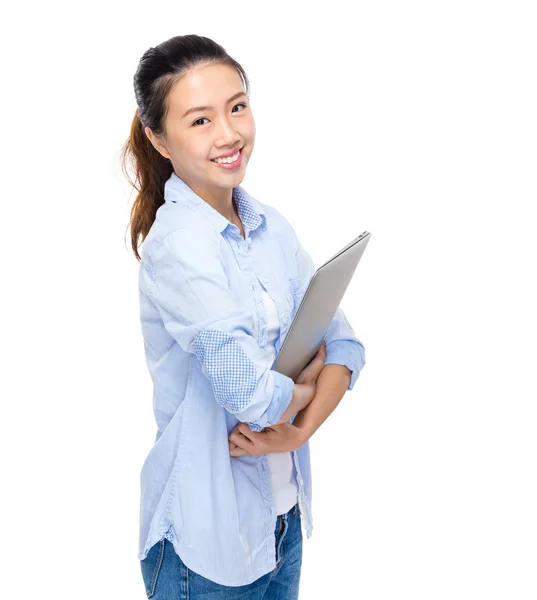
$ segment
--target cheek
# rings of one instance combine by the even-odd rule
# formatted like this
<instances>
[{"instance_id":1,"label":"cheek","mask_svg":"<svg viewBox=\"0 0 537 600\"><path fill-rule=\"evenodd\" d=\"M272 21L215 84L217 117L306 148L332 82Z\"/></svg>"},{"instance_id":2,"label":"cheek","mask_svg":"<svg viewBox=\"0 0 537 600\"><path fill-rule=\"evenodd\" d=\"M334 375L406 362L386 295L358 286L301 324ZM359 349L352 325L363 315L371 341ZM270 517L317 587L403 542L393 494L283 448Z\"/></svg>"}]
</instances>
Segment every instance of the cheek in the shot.
<instances>
[{"instance_id":1,"label":"cheek","mask_svg":"<svg viewBox=\"0 0 537 600\"><path fill-rule=\"evenodd\" d=\"M174 149L177 155L183 163L198 162L201 160L208 160L208 156L210 155L210 148L205 140L200 139L200 135L195 135L193 132L189 135L187 134L175 137Z\"/></svg>"},{"instance_id":2,"label":"cheek","mask_svg":"<svg viewBox=\"0 0 537 600\"><path fill-rule=\"evenodd\" d=\"M237 131L246 142L253 143L256 133L255 121L251 115L248 115L243 118L237 126Z\"/></svg>"},{"instance_id":3,"label":"cheek","mask_svg":"<svg viewBox=\"0 0 537 600\"><path fill-rule=\"evenodd\" d=\"M200 145L192 146L182 151L182 159L184 164L191 165L192 168L204 169L210 166L210 162L209 158L211 149L206 147L205 145L201 146Z\"/></svg>"},{"instance_id":4,"label":"cheek","mask_svg":"<svg viewBox=\"0 0 537 600\"><path fill-rule=\"evenodd\" d=\"M249 134L251 138L252 141L252 143L255 138L256 132L255 122L253 118L253 116L249 125Z\"/></svg>"},{"instance_id":5,"label":"cheek","mask_svg":"<svg viewBox=\"0 0 537 600\"><path fill-rule=\"evenodd\" d=\"M255 143L255 138L256 134L255 125L247 130L242 132L242 136L244 140L248 146L248 152L246 156L246 160L249 160L249 158L252 154L254 149Z\"/></svg>"}]
</instances>

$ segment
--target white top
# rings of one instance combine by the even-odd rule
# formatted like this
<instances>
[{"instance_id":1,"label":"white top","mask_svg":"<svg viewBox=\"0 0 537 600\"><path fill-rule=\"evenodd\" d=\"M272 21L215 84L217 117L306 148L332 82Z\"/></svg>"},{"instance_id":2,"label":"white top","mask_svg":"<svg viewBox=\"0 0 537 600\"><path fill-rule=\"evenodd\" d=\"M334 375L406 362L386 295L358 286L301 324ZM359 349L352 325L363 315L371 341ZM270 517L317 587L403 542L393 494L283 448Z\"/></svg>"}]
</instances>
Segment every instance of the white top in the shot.
<instances>
[{"instance_id":1,"label":"white top","mask_svg":"<svg viewBox=\"0 0 537 600\"><path fill-rule=\"evenodd\" d=\"M288 512L297 502L298 489L293 471L293 464L291 451L281 453L270 453L266 455L271 473L273 497L276 509L276 515L280 515ZM276 356L275 346L275 342L279 335L279 321L276 306L274 302L263 286L261 288L267 314L267 325L268 329L267 334L268 339L265 357L267 368L272 365Z\"/></svg>"}]
</instances>

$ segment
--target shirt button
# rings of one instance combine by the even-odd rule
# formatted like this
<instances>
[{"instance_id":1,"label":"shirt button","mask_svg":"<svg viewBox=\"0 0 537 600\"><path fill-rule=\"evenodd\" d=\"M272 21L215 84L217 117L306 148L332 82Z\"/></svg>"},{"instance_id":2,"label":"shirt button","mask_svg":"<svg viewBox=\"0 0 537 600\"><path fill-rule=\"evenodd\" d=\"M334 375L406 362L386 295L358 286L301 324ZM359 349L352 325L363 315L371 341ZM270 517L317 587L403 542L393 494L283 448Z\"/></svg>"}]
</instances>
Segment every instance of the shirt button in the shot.
<instances>
[{"instance_id":1,"label":"shirt button","mask_svg":"<svg viewBox=\"0 0 537 600\"><path fill-rule=\"evenodd\" d=\"M267 277L263 277L262 281L265 283L268 283L268 279Z\"/></svg>"},{"instance_id":2,"label":"shirt button","mask_svg":"<svg viewBox=\"0 0 537 600\"><path fill-rule=\"evenodd\" d=\"M282 320L282 322L284 325L287 324L287 317L283 317Z\"/></svg>"}]
</instances>

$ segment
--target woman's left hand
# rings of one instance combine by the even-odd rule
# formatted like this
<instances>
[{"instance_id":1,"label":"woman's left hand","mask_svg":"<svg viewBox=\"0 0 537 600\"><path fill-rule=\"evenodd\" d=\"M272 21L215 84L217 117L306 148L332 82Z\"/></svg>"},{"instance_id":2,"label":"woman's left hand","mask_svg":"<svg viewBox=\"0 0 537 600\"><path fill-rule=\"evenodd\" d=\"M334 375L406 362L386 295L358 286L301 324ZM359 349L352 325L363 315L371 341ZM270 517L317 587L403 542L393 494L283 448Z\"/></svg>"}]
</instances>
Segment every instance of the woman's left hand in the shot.
<instances>
[{"instance_id":1,"label":"woman's left hand","mask_svg":"<svg viewBox=\"0 0 537 600\"><path fill-rule=\"evenodd\" d=\"M303 432L303 430L289 422L276 425L272 425L259 432L252 431L247 423L239 422L229 435L229 442L230 456L234 457L247 456L258 456L264 454L294 451L301 447L307 440Z\"/></svg>"}]
</instances>

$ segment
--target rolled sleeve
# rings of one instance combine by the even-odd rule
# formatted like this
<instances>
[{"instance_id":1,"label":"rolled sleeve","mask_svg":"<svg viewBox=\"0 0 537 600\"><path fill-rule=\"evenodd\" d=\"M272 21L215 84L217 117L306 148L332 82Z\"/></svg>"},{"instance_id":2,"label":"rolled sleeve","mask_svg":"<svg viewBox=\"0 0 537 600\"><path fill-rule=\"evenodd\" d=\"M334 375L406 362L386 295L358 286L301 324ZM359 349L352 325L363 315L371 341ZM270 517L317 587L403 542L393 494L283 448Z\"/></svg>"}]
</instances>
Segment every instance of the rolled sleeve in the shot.
<instances>
[{"instance_id":1,"label":"rolled sleeve","mask_svg":"<svg viewBox=\"0 0 537 600\"><path fill-rule=\"evenodd\" d=\"M246 408L236 415L238 419L249 424L250 428L254 431L260 431L264 428L274 424L278 422L289 405L292 397L294 383L292 379L278 372L272 370L268 370L265 376L271 380L267 386L259 385L260 394L250 402ZM265 410L266 402L263 397L263 393L271 395L272 400Z\"/></svg>"},{"instance_id":2,"label":"rolled sleeve","mask_svg":"<svg viewBox=\"0 0 537 600\"><path fill-rule=\"evenodd\" d=\"M239 303L231 291L221 258L218 241L207 232L190 229L177 229L145 249L139 271L140 284L154 304L166 330L183 351L197 355L204 374L210 381L216 401L239 420L248 423L251 429L258 431L277 422L291 401L294 383L292 379L265 367L264 351L259 345L255 336L255 320L253 312Z\"/></svg>"},{"instance_id":3,"label":"rolled sleeve","mask_svg":"<svg viewBox=\"0 0 537 600\"><path fill-rule=\"evenodd\" d=\"M325 364L338 364L346 366L351 372L351 377L349 385L347 389L352 390L357 379L365 363L365 348L359 340L339 339L335 339L327 342Z\"/></svg>"}]
</instances>

